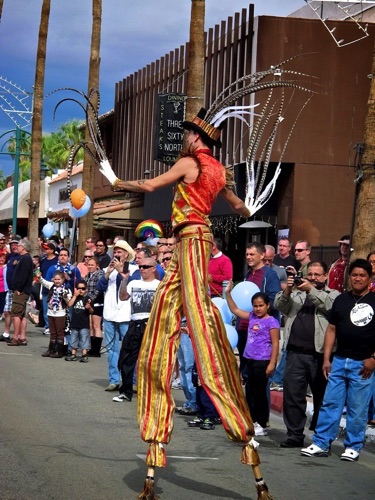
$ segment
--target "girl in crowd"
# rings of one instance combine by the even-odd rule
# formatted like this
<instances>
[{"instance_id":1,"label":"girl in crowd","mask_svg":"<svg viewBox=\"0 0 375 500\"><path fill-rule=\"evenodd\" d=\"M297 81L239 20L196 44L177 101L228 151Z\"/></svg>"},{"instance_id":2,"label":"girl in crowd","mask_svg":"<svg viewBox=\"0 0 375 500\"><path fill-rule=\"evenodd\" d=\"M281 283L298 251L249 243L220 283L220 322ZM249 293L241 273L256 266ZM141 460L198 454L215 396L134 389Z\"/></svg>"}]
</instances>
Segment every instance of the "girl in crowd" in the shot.
<instances>
[{"instance_id":1,"label":"girl in crowd","mask_svg":"<svg viewBox=\"0 0 375 500\"><path fill-rule=\"evenodd\" d=\"M49 289L47 297L48 310L47 313L49 322L50 336L50 342L47 351L42 354L42 357L61 358L63 355L65 330L67 311L67 304L72 297L72 293L67 283L66 284L64 273L61 271L56 271L53 276L52 281L47 281L39 275L41 284ZM56 344L56 352L55 349L55 342Z\"/></svg>"},{"instance_id":2,"label":"girl in crowd","mask_svg":"<svg viewBox=\"0 0 375 500\"><path fill-rule=\"evenodd\" d=\"M4 250L3 252L0 252L0 319L4 311L5 300L8 288L6 280L6 264L7 254Z\"/></svg>"},{"instance_id":3,"label":"girl in crowd","mask_svg":"<svg viewBox=\"0 0 375 500\"><path fill-rule=\"evenodd\" d=\"M90 315L90 324L91 348L88 355L91 357L100 357L101 355L100 351L101 349L103 335L102 330L102 323L104 299L104 294L96 289L97 284L105 272L100 268L98 259L96 257L87 258L87 266L88 272L84 279L87 285L87 293L94 311L92 315ZM84 252L88 254L88 251Z\"/></svg>"},{"instance_id":4,"label":"girl in crowd","mask_svg":"<svg viewBox=\"0 0 375 500\"><path fill-rule=\"evenodd\" d=\"M279 323L276 319L269 315L270 307L270 301L268 295L262 292L255 293L252 298L253 312L248 312L238 308L231 295L231 291L233 285L231 281L226 288L226 297L229 308L233 314L242 319L249 319L247 342L244 352L244 357L246 362L245 369L247 374L246 387L246 398L254 423L255 436L265 436L268 434L267 429L267 423L269 419L268 382L268 378L273 375L276 365L279 348L279 333L280 327Z\"/></svg>"}]
</instances>

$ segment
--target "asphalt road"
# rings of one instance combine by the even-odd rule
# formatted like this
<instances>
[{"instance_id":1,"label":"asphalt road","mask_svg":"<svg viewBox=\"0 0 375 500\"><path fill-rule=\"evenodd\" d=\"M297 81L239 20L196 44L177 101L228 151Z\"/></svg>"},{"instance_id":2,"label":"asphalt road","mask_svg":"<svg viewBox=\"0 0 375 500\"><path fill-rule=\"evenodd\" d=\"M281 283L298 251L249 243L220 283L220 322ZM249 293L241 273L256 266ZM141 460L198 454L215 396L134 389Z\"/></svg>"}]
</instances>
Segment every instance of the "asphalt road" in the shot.
<instances>
[{"instance_id":1,"label":"asphalt road","mask_svg":"<svg viewBox=\"0 0 375 500\"><path fill-rule=\"evenodd\" d=\"M113 394L103 391L107 384L106 355L99 359L90 359L89 363L69 363L62 359L41 358L40 354L47 348L48 338L41 335L41 330L29 325L28 347L10 347L0 342L0 500L88 499L135 500L142 489L146 468L144 462L147 446L140 440L136 417L136 395L131 403L112 403ZM167 469L157 469L156 492L161 500L256 499L256 492L251 468L240 464L241 447L227 439L221 425L211 432L187 427L188 417L175 416L175 428L171 443L167 446ZM342 442L336 441L328 458L315 458L301 457L298 450L283 450L278 445L284 437L284 426L280 415L272 415L269 436L257 438L261 445L259 451L262 461L261 469L273 497L280 500L297 500L374 498L375 484L375 444L366 445L357 463L341 462L339 457L343 450ZM182 391L174 390L177 406L183 402Z\"/></svg>"}]
</instances>

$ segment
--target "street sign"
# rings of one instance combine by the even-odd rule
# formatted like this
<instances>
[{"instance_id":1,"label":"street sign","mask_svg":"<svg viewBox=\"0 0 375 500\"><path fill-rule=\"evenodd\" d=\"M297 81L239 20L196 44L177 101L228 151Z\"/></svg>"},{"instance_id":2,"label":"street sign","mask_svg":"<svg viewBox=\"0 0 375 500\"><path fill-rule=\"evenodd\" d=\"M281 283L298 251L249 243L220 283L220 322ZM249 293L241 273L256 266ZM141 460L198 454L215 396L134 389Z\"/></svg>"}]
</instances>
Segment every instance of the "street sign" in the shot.
<instances>
[{"instance_id":1,"label":"street sign","mask_svg":"<svg viewBox=\"0 0 375 500\"><path fill-rule=\"evenodd\" d=\"M170 165L175 162L182 147L183 141L183 133L182 122L184 121L186 100L187 96L183 94L170 93L172 94L159 94L157 101L155 135L155 144L154 159L163 163Z\"/></svg>"}]
</instances>

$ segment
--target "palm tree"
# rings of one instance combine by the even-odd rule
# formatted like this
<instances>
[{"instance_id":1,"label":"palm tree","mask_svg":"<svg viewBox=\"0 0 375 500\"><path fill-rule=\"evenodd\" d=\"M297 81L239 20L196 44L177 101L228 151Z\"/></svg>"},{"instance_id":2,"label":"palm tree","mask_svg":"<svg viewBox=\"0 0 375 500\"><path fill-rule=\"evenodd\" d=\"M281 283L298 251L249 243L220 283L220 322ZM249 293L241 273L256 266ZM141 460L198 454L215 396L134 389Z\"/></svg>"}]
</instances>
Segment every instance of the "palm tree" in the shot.
<instances>
[{"instance_id":1,"label":"palm tree","mask_svg":"<svg viewBox=\"0 0 375 500\"><path fill-rule=\"evenodd\" d=\"M101 33L102 5L102 0L92 0L92 16L93 18L90 57L88 85L88 95L93 88L99 90L100 51ZM95 169L95 164L89 154L85 153L84 160L84 165L82 177L82 188L93 202ZM80 222L79 241L79 247L78 254L82 256L85 246L85 239L92 233L93 221L93 212L92 208ZM91 142L88 127L85 128L85 142L90 145ZM97 110L98 102L95 95L92 102ZM93 150L94 156L95 151Z\"/></svg>"},{"instance_id":2,"label":"palm tree","mask_svg":"<svg viewBox=\"0 0 375 500\"><path fill-rule=\"evenodd\" d=\"M355 201L355 211L352 235L352 244L354 248L353 258L365 258L375 247L375 233L373 227L375 216L375 203L374 199L375 187L375 173L374 169L375 149L375 80L372 76L368 104L367 115L365 120L364 143L364 150L357 173L357 195ZM374 47L371 76L375 75L375 47Z\"/></svg>"},{"instance_id":3,"label":"palm tree","mask_svg":"<svg viewBox=\"0 0 375 500\"><path fill-rule=\"evenodd\" d=\"M189 50L189 68L187 82L187 94L188 98L186 108L187 119L191 119L195 115L204 104L204 79L205 57L205 44L204 33L205 11L205 0L192 0L191 11ZM195 99L189 99L189 96L195 96Z\"/></svg>"},{"instance_id":4,"label":"palm tree","mask_svg":"<svg viewBox=\"0 0 375 500\"><path fill-rule=\"evenodd\" d=\"M0 0L0 22L2 17L3 4L3 0Z\"/></svg>"},{"instance_id":5,"label":"palm tree","mask_svg":"<svg viewBox=\"0 0 375 500\"><path fill-rule=\"evenodd\" d=\"M38 250L38 244L37 240L38 234L39 210L40 188L40 173L42 140L42 122L43 100L45 70L46 52L48 31L50 8L50 0L43 0L41 12L41 19L39 31L35 77L32 127L31 150L31 175L29 209L29 215L28 236L33 251Z\"/></svg>"}]
</instances>

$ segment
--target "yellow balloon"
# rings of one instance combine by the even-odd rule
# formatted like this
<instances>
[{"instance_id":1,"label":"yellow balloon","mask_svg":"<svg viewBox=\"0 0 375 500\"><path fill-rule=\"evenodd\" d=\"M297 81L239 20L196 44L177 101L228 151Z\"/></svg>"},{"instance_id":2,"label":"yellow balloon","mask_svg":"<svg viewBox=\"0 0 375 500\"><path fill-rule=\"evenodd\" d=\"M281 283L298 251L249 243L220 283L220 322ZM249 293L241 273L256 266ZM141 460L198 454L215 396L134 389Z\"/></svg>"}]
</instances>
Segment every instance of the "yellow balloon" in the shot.
<instances>
[{"instance_id":1,"label":"yellow balloon","mask_svg":"<svg viewBox=\"0 0 375 500\"><path fill-rule=\"evenodd\" d=\"M86 199L86 195L84 191L81 189L77 188L72 191L70 196L71 202L74 208L79 209L84 205Z\"/></svg>"}]
</instances>

